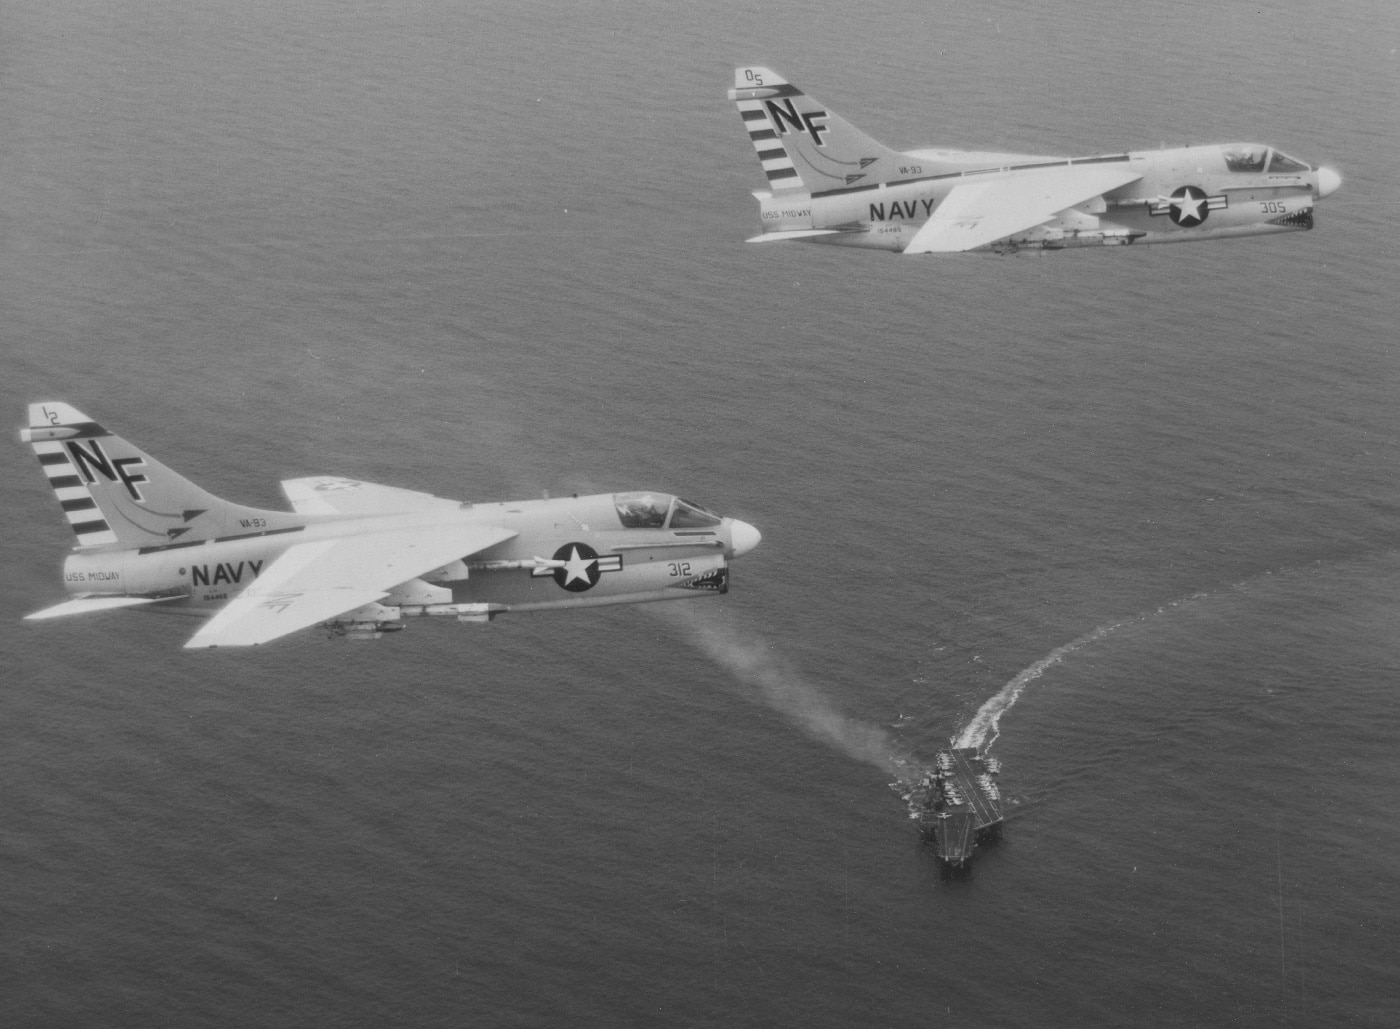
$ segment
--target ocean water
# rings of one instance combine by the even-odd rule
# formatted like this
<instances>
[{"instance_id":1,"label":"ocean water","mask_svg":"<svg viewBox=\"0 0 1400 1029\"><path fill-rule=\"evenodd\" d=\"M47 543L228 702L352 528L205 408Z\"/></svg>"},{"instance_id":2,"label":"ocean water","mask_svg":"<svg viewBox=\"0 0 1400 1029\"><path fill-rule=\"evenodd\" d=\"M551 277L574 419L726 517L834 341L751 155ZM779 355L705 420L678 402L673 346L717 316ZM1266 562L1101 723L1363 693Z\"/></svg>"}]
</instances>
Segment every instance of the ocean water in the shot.
<instances>
[{"instance_id":1,"label":"ocean water","mask_svg":"<svg viewBox=\"0 0 1400 1029\"><path fill-rule=\"evenodd\" d=\"M72 541L27 446L0 447L7 491L0 605L0 1023L25 1026L522 1025L1399 1025L1400 723L1400 433L1395 168L1400 18L1392 4L964 5L879 2L818 14L807 5L182 4L120 3L7 4L0 46L2 407L18 427L30 400L64 398L229 499L276 506L279 478L330 472L473 500L640 487L674 490L761 527L764 544L735 566L731 594L704 602L501 619L488 627L424 624L367 646L306 634L247 653L183 653L188 623L125 613L28 625L21 615L62 598L59 562ZM885 143L1084 153L1185 142L1260 140L1343 172L1312 233L1217 244L1008 259L913 260L811 247L747 247L762 179L725 89L741 63L769 63ZM891 756L929 756L1012 683L1020 691L995 730L1013 817L965 876L945 877L886 787Z\"/></svg>"}]
</instances>

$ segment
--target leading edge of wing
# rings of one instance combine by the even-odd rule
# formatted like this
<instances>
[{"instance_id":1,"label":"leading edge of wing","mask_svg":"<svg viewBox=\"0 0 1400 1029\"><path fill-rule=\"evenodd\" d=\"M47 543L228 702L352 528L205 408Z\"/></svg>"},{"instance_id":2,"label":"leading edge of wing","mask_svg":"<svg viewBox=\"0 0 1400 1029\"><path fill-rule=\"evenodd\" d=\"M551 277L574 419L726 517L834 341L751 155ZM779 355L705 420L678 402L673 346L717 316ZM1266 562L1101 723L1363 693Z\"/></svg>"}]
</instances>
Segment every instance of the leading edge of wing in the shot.
<instances>
[{"instance_id":1,"label":"leading edge of wing","mask_svg":"<svg viewBox=\"0 0 1400 1029\"><path fill-rule=\"evenodd\" d=\"M294 544L267 567L263 574L218 612L185 644L186 648L257 645L330 619L382 597L393 587L432 570L518 535L513 530L479 525L444 525L381 531Z\"/></svg>"},{"instance_id":2,"label":"leading edge of wing","mask_svg":"<svg viewBox=\"0 0 1400 1029\"><path fill-rule=\"evenodd\" d=\"M1099 165L1043 168L962 183L954 188L915 235L904 254L964 252L984 246L1047 221L1061 211L1141 178L1141 174L1126 168Z\"/></svg>"}]
</instances>

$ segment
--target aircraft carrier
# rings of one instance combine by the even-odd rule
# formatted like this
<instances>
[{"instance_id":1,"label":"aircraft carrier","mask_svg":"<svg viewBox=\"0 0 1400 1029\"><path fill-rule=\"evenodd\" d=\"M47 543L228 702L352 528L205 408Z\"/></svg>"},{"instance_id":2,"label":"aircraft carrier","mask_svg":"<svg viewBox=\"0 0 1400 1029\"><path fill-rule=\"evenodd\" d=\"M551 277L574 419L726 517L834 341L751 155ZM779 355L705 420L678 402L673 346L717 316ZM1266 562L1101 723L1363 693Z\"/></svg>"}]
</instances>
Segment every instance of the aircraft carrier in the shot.
<instances>
[{"instance_id":1,"label":"aircraft carrier","mask_svg":"<svg viewBox=\"0 0 1400 1029\"><path fill-rule=\"evenodd\" d=\"M985 755L976 748L950 747L937 754L934 766L915 782L893 784L908 805L911 819L918 819L922 835L932 843L939 858L950 867L962 868L971 856L979 840L997 831L1003 817L1000 789L995 780L1001 768L996 759Z\"/></svg>"}]
</instances>

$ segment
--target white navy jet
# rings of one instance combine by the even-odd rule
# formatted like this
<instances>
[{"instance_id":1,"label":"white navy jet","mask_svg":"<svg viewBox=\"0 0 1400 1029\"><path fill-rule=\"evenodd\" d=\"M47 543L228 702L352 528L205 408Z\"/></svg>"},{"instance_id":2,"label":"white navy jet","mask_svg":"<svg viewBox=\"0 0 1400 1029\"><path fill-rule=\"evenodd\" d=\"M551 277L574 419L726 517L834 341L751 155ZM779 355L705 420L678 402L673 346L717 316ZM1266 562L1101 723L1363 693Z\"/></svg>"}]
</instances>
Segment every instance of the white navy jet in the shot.
<instances>
[{"instance_id":1,"label":"white navy jet","mask_svg":"<svg viewBox=\"0 0 1400 1029\"><path fill-rule=\"evenodd\" d=\"M1335 169L1313 166L1266 145L1247 143L1185 147L1082 157L1062 157L939 149L895 151L881 145L766 67L738 67L730 99L735 101L771 188L757 192L763 233L748 242L800 241L889 250L906 254L1051 250L1073 247L1206 240L1312 229L1315 203L1339 189L1341 178Z\"/></svg>"},{"instance_id":2,"label":"white navy jet","mask_svg":"<svg viewBox=\"0 0 1400 1029\"><path fill-rule=\"evenodd\" d=\"M208 617L185 647L245 646L264 643L320 623L339 634L368 639L401 627L404 617L438 615L482 623L503 612L552 610L716 595L727 592L729 562L760 543L758 529L667 493L634 492L501 503L463 503L419 492L327 475L283 481L292 512L246 508L211 495L64 402L32 404L21 438L32 445L78 541L63 570L70 600L26 617L44 619L125 607Z\"/></svg>"}]
</instances>

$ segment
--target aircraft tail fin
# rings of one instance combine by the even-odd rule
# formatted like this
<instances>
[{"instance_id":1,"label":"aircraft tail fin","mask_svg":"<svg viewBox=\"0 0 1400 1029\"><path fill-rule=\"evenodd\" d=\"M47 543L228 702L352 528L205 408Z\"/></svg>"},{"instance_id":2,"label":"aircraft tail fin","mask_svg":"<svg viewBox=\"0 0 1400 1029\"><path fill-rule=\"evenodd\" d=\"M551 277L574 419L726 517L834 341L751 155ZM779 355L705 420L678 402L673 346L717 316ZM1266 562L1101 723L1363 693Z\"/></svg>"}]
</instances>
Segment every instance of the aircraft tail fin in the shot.
<instances>
[{"instance_id":1,"label":"aircraft tail fin","mask_svg":"<svg viewBox=\"0 0 1400 1029\"><path fill-rule=\"evenodd\" d=\"M735 70L735 87L729 91L729 98L735 101L773 192L800 190L815 194L855 186L890 181L903 177L899 167L905 156L877 142L771 70L763 67L742 67Z\"/></svg>"},{"instance_id":2,"label":"aircraft tail fin","mask_svg":"<svg viewBox=\"0 0 1400 1029\"><path fill-rule=\"evenodd\" d=\"M31 444L81 547L123 548L156 546L238 535L251 535L304 525L306 518L286 512L265 511L233 504L210 494L64 402L40 402L29 406L29 426L21 430L21 439Z\"/></svg>"}]
</instances>

